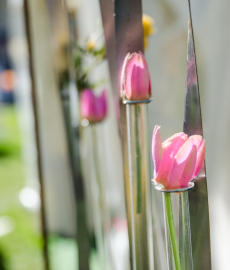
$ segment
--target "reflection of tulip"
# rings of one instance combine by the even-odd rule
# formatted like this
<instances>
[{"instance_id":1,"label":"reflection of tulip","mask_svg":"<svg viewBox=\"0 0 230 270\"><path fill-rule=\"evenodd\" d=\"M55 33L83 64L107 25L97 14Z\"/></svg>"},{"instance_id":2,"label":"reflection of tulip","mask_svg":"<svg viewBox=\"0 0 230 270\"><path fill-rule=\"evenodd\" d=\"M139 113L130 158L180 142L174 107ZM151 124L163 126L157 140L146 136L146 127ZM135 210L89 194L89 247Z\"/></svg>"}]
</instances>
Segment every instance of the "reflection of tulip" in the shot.
<instances>
[{"instance_id":1,"label":"reflection of tulip","mask_svg":"<svg viewBox=\"0 0 230 270\"><path fill-rule=\"evenodd\" d=\"M192 57L192 58L187 61L187 87L190 86L191 86L197 83L197 74L196 67L195 56Z\"/></svg>"},{"instance_id":2,"label":"reflection of tulip","mask_svg":"<svg viewBox=\"0 0 230 270\"><path fill-rule=\"evenodd\" d=\"M106 93L105 89L102 93L100 97L96 97L91 89L85 89L81 94L80 100L81 110L81 118L86 119L90 122L98 122L103 121L107 114L107 108Z\"/></svg>"},{"instance_id":3,"label":"reflection of tulip","mask_svg":"<svg viewBox=\"0 0 230 270\"><path fill-rule=\"evenodd\" d=\"M128 53L124 61L121 74L121 96L124 98L131 100L142 100L149 99L151 96L151 85L149 72L148 68L147 63L144 56L141 52L137 53L131 53L133 54Z\"/></svg>"},{"instance_id":4,"label":"reflection of tulip","mask_svg":"<svg viewBox=\"0 0 230 270\"><path fill-rule=\"evenodd\" d=\"M154 181L164 186L164 188L173 189L185 187L187 186L190 180L197 176L199 172L203 165L205 157L205 143L202 137L198 135L196 135L189 137L184 133L182 132L174 135L162 143L161 141L160 128L159 126L155 126L153 134L152 147L152 151L154 166Z\"/></svg>"}]
</instances>

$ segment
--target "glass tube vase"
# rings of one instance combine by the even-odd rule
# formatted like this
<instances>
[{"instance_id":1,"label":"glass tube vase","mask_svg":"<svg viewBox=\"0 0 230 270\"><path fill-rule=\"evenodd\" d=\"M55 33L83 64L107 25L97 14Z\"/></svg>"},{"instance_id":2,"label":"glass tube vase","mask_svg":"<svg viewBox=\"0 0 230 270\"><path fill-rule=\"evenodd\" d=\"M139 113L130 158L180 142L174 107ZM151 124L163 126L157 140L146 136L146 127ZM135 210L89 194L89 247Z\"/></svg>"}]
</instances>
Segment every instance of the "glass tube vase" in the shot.
<instances>
[{"instance_id":1,"label":"glass tube vase","mask_svg":"<svg viewBox=\"0 0 230 270\"><path fill-rule=\"evenodd\" d=\"M127 135L128 157L128 177L125 182L128 224L129 228L129 233L131 256L131 270L153 269L153 252L151 214L151 205L150 198L149 171L148 142L148 128L147 107L146 103L151 101L147 101L136 103L132 101L123 101L126 105Z\"/></svg>"},{"instance_id":2,"label":"glass tube vase","mask_svg":"<svg viewBox=\"0 0 230 270\"><path fill-rule=\"evenodd\" d=\"M194 184L190 182L188 187L180 189L172 190L167 190L162 188L157 185L156 189L162 191L164 208L165 230L167 257L168 270L193 270L192 249L191 239L190 222L189 215L188 190L194 186Z\"/></svg>"}]
</instances>

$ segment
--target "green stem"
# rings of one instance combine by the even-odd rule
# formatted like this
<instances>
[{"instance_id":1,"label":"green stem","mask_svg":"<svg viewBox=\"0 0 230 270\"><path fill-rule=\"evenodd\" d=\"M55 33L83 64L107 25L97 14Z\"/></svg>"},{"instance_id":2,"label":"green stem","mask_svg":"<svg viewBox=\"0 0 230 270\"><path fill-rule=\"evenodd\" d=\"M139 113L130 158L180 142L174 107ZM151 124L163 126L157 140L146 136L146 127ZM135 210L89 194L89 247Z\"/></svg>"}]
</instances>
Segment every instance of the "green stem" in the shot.
<instances>
[{"instance_id":1,"label":"green stem","mask_svg":"<svg viewBox=\"0 0 230 270\"><path fill-rule=\"evenodd\" d=\"M141 165L142 167L141 160L141 151L140 147L139 130L138 122L140 112L140 108L139 105L135 105L135 124L136 150L136 164L137 182L137 213L141 213L141 205L142 187L141 174L142 176Z\"/></svg>"},{"instance_id":2,"label":"green stem","mask_svg":"<svg viewBox=\"0 0 230 270\"><path fill-rule=\"evenodd\" d=\"M166 192L164 193L165 199L165 207L166 215L168 226L170 237L172 248L173 255L174 259L175 267L176 270L181 270L181 266L179 254L179 251L177 243L175 228L174 224L172 208L171 202L171 198L170 193Z\"/></svg>"}]
</instances>

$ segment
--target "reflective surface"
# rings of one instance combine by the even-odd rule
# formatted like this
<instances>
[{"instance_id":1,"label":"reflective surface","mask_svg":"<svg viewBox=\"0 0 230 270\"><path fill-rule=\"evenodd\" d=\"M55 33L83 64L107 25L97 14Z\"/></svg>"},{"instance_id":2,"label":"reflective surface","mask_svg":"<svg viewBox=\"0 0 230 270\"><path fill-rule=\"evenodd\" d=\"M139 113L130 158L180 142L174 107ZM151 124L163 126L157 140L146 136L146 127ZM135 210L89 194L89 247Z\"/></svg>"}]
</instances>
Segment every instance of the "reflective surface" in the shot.
<instances>
[{"instance_id":1,"label":"reflective surface","mask_svg":"<svg viewBox=\"0 0 230 270\"><path fill-rule=\"evenodd\" d=\"M116 57L115 36L115 27L114 12L114 8L113 1L107 0L99 0L102 19L105 39L106 51L106 55L108 62L110 77L113 94L113 96L115 100L117 103L119 99L119 95L117 83Z\"/></svg>"},{"instance_id":2,"label":"reflective surface","mask_svg":"<svg viewBox=\"0 0 230 270\"><path fill-rule=\"evenodd\" d=\"M27 1L28 9L30 40L29 44L31 51L30 57L31 57L33 71L32 82L34 89L35 102L37 106L38 126L38 134L40 141L42 166L41 171L44 181L44 195L46 199L46 203L48 232L48 244L47 251L49 254L50 265L45 267L56 268L57 261L68 260L63 249L58 256L58 242L52 242L51 235L60 241L73 244L67 253L72 252L77 255L76 228L81 239L88 236L85 233L86 225L82 226L76 226L77 215L79 220L85 222L84 218L85 214L81 196L78 205L78 213L76 214L76 190L78 191L78 196L81 195L82 186L78 185L77 189L74 189L75 179L81 181L79 170L73 171L73 165L76 169L80 168L75 165L75 144L73 144L73 130L71 125L71 121L69 105L69 81L68 70L69 66L68 59L68 52L66 49L68 42L67 15L64 11L61 1L55 1L55 9L50 1ZM84 252L79 261L85 264L81 269L88 269L87 252ZM89 249L85 239L84 245L80 249L80 255L82 251ZM77 256L73 256L73 261L67 263L75 264ZM49 12L46 4L50 4L52 12ZM51 42L54 46L56 50L52 51Z\"/></svg>"},{"instance_id":3,"label":"reflective surface","mask_svg":"<svg viewBox=\"0 0 230 270\"><path fill-rule=\"evenodd\" d=\"M172 249L172 245L170 237L170 233L167 218L165 202L165 197L163 192L162 194L164 209L164 213L165 231L166 252L167 256L167 269L170 270L176 270L175 267L173 253ZM174 221L175 223L176 218L175 220L175 215L174 217ZM175 228L176 226L176 224L174 223Z\"/></svg>"},{"instance_id":4,"label":"reflective surface","mask_svg":"<svg viewBox=\"0 0 230 270\"><path fill-rule=\"evenodd\" d=\"M173 247L171 239L172 235L172 232L170 233L168 217L169 213L166 212L170 210L165 209L170 206L168 202L166 206L166 199L171 201L172 206L170 207L172 212L173 218L173 224L176 234L177 246L179 243L179 253L177 259L180 260L180 265L182 270L193 270L192 256L191 241L190 228L189 213L188 194L187 190L179 193L164 193L162 194L164 205L165 234L166 240L167 254L168 270L176 270L177 268L174 261L175 256L176 255L172 253L175 252L175 246ZM181 206L178 212L178 204ZM170 220L171 224L171 231L172 229L172 220ZM167 198L164 196L167 195Z\"/></svg>"},{"instance_id":5,"label":"reflective surface","mask_svg":"<svg viewBox=\"0 0 230 270\"><path fill-rule=\"evenodd\" d=\"M93 214L95 225L94 225L96 229L95 233L96 237L96 242L98 239L98 244L99 252L101 263L101 267L106 270L106 269L113 270L114 268L113 260L112 241L110 233L111 233L111 217L109 209L109 206L106 194L106 184L105 180L102 175L102 169L105 168L100 167L99 142L97 138L97 134L96 125L98 124L93 124L89 126L91 134L91 148L93 153L91 153L93 157L92 162L94 165L94 171L95 177L93 182L92 180L92 188L91 192L93 199L94 197L92 208L93 206Z\"/></svg>"},{"instance_id":6,"label":"reflective surface","mask_svg":"<svg viewBox=\"0 0 230 270\"><path fill-rule=\"evenodd\" d=\"M146 100L123 100L123 104L141 104L146 103L146 104L151 102L152 100L153 99L148 99Z\"/></svg>"},{"instance_id":7,"label":"reflective surface","mask_svg":"<svg viewBox=\"0 0 230 270\"><path fill-rule=\"evenodd\" d=\"M89 79L93 81L98 80L99 77L105 78L105 82L97 86L93 89L96 93L101 91L101 89L106 88L108 103L108 114L104 122L93 127L95 135L97 132L97 138L93 135L91 141L95 142L87 146L89 150L83 164L85 168L84 174L86 177L87 185L89 185L95 176L95 166L99 172L97 179L98 192L98 196L97 200L100 200L100 214L93 219L102 225L95 238L102 238L100 248L102 251L104 245L105 249L106 269L128 269L128 248L127 225L125 217L125 207L122 162L121 142L119 134L118 123L119 105L118 100L116 68L115 44L114 9L112 1L100 1L101 12L105 37L106 53L107 59L91 73ZM90 38L97 38L96 32L100 31L100 38L98 42L104 42L104 38L102 35L102 23L95 25L98 21L99 1L89 0L82 3L78 11L78 29L79 37L78 41L84 40ZM92 154L92 147L96 149L97 155L92 162L88 162ZM91 208L91 216L96 215L94 209L99 202L95 201ZM113 250L111 253L111 237L114 241ZM108 70L110 73L110 83L108 79ZM104 264L99 266L100 269L105 268ZM120 229L116 224L123 224ZM91 201L94 195L90 192ZM89 165L93 169L89 173ZM122 235L122 241L119 237ZM87 8L91 5L91 9ZM108 210L109 216L107 214Z\"/></svg>"},{"instance_id":8,"label":"reflective surface","mask_svg":"<svg viewBox=\"0 0 230 270\"><path fill-rule=\"evenodd\" d=\"M149 160L148 155L147 145L148 140L147 133L148 132L146 123L147 115L147 105L142 104L140 105L127 105L127 128L128 144L129 166L129 181L126 185L127 207L129 220L131 227L131 232L132 246L130 247L132 254L133 261L132 262L133 269L153 269L153 260L151 254L153 254L152 245L152 232L151 217L150 186L150 177L148 167Z\"/></svg>"},{"instance_id":9,"label":"reflective surface","mask_svg":"<svg viewBox=\"0 0 230 270\"><path fill-rule=\"evenodd\" d=\"M191 240L190 219L189 214L188 192L181 192L179 196L180 209L179 210L179 246L180 258L182 270L193 270L192 250L191 241Z\"/></svg>"},{"instance_id":10,"label":"reflective surface","mask_svg":"<svg viewBox=\"0 0 230 270\"><path fill-rule=\"evenodd\" d=\"M125 105L120 102L120 122L123 151L123 163L125 183L126 203L129 231L130 254L131 260L131 269L153 269L153 250L151 216L151 211L147 207L151 207L150 196L150 188L147 187L150 185L149 166L148 134L147 125L147 120L146 105ZM115 16L116 38L117 68L117 77L119 86L122 65L125 57L128 52L134 52L143 51L143 38L142 15L141 0L115 0ZM136 162L132 153L136 147L135 122L139 119L143 134L140 137L141 148L140 149L142 158L141 165L142 173L141 185L137 186L137 176L140 172L136 167ZM140 106L140 114L137 119L135 115L135 106ZM143 214L143 220L139 219ZM141 213L138 212L141 208ZM137 202L141 203L141 206Z\"/></svg>"},{"instance_id":11,"label":"reflective surface","mask_svg":"<svg viewBox=\"0 0 230 270\"><path fill-rule=\"evenodd\" d=\"M193 270L207 270L211 269L210 235L209 218L208 198L205 171L205 167L204 167L195 181L195 188L188 192L190 216L193 262ZM189 12L188 35L187 67L186 88L185 113L184 122L184 132L190 136L196 134L203 136L202 121L198 81L195 50L193 32L190 2L189 0Z\"/></svg>"},{"instance_id":12,"label":"reflective surface","mask_svg":"<svg viewBox=\"0 0 230 270\"><path fill-rule=\"evenodd\" d=\"M166 192L170 193L175 192L180 192L189 190L193 188L194 187L194 183L193 182L189 182L188 186L183 188L173 189L166 189L161 185L157 183L154 185L155 189L160 191L162 192Z\"/></svg>"}]
</instances>

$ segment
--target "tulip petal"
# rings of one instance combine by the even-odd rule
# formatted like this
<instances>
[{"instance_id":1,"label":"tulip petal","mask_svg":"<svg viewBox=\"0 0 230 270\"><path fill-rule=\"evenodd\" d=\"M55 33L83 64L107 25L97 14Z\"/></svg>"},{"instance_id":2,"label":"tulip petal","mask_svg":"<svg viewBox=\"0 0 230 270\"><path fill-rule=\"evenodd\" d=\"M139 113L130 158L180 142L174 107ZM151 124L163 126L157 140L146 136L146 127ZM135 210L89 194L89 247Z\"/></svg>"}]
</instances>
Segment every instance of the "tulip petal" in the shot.
<instances>
[{"instance_id":1,"label":"tulip petal","mask_svg":"<svg viewBox=\"0 0 230 270\"><path fill-rule=\"evenodd\" d=\"M168 176L170 172L174 161L174 157L185 142L184 141L181 137L182 136L178 135L176 136L166 143L163 143L162 146L163 150L163 154L160 166L157 177L156 176L155 181L161 184L165 187L167 187L168 183Z\"/></svg>"},{"instance_id":2,"label":"tulip petal","mask_svg":"<svg viewBox=\"0 0 230 270\"><path fill-rule=\"evenodd\" d=\"M125 89L124 85L126 77L125 70L128 60L130 56L130 53L128 53L125 58L123 64L121 72L120 81L120 93L123 98L125 95Z\"/></svg>"},{"instance_id":3,"label":"tulip petal","mask_svg":"<svg viewBox=\"0 0 230 270\"><path fill-rule=\"evenodd\" d=\"M155 179L157 175L159 170L163 153L162 145L162 141L160 131L160 126L155 126L153 133L152 142L152 156L154 164L154 177Z\"/></svg>"},{"instance_id":4,"label":"tulip petal","mask_svg":"<svg viewBox=\"0 0 230 270\"><path fill-rule=\"evenodd\" d=\"M199 173L204 163L205 157L205 142L203 139L203 141L199 148L197 152L197 160L195 169L193 177L197 176Z\"/></svg>"},{"instance_id":5,"label":"tulip petal","mask_svg":"<svg viewBox=\"0 0 230 270\"><path fill-rule=\"evenodd\" d=\"M201 146L203 142L203 140L202 136L198 135L192 135L194 136L190 136L193 137L194 141L194 145L196 145L198 151Z\"/></svg>"},{"instance_id":6,"label":"tulip petal","mask_svg":"<svg viewBox=\"0 0 230 270\"><path fill-rule=\"evenodd\" d=\"M124 87L126 92L127 99L128 98L132 100L138 100L145 99L150 97L149 92L149 83L150 79L149 76L149 72L147 64L144 58L143 54L134 53L128 58L127 63L125 69L125 83Z\"/></svg>"},{"instance_id":7,"label":"tulip petal","mask_svg":"<svg viewBox=\"0 0 230 270\"><path fill-rule=\"evenodd\" d=\"M187 161L187 163L184 170L180 183L180 187L187 187L190 180L191 181L193 178L193 176L196 164L197 158L197 147L194 145L193 144L193 148L189 157Z\"/></svg>"},{"instance_id":8,"label":"tulip petal","mask_svg":"<svg viewBox=\"0 0 230 270\"><path fill-rule=\"evenodd\" d=\"M203 139L202 136L198 135L194 135L192 136L194 140L194 145L196 145L197 149L197 161L196 166L193 177L197 176L199 172L203 165L205 157L205 144Z\"/></svg>"},{"instance_id":9,"label":"tulip petal","mask_svg":"<svg viewBox=\"0 0 230 270\"><path fill-rule=\"evenodd\" d=\"M149 79L149 83L148 94L147 98L150 98L152 94L151 88L152 89L151 85L151 81L150 72L149 71L147 62L142 52L140 50L139 53L142 57L146 67L147 67Z\"/></svg>"},{"instance_id":10,"label":"tulip petal","mask_svg":"<svg viewBox=\"0 0 230 270\"><path fill-rule=\"evenodd\" d=\"M181 138L185 141L189 140L188 139L188 135L182 132L184 134L181 134Z\"/></svg>"},{"instance_id":11,"label":"tulip petal","mask_svg":"<svg viewBox=\"0 0 230 270\"><path fill-rule=\"evenodd\" d=\"M83 119L87 119L88 121L93 122L96 120L96 99L94 94L92 90L90 89L86 89L81 93L80 102L81 116Z\"/></svg>"},{"instance_id":12,"label":"tulip petal","mask_svg":"<svg viewBox=\"0 0 230 270\"><path fill-rule=\"evenodd\" d=\"M107 103L106 90L102 90L104 91L102 92L101 96L97 97L96 100L96 117L97 121L101 121L106 117L107 113Z\"/></svg>"},{"instance_id":13,"label":"tulip petal","mask_svg":"<svg viewBox=\"0 0 230 270\"><path fill-rule=\"evenodd\" d=\"M180 181L182 176L189 157L192 152L194 144L193 139L191 136L183 145L176 156L175 156L171 170L168 177L168 184L167 188L171 188L169 189L175 188L179 188L180 186Z\"/></svg>"},{"instance_id":14,"label":"tulip petal","mask_svg":"<svg viewBox=\"0 0 230 270\"><path fill-rule=\"evenodd\" d=\"M188 135L183 132L179 132L181 133L177 133L173 135L163 142L163 144L167 143L171 141L176 137L180 137L185 141L189 140L188 139Z\"/></svg>"}]
</instances>

